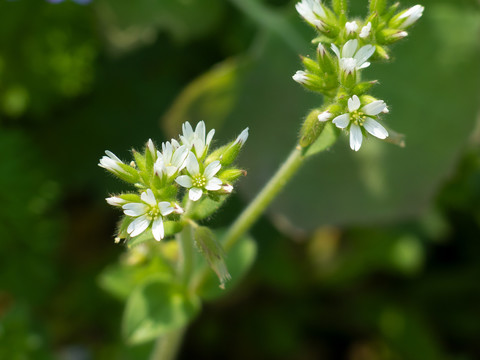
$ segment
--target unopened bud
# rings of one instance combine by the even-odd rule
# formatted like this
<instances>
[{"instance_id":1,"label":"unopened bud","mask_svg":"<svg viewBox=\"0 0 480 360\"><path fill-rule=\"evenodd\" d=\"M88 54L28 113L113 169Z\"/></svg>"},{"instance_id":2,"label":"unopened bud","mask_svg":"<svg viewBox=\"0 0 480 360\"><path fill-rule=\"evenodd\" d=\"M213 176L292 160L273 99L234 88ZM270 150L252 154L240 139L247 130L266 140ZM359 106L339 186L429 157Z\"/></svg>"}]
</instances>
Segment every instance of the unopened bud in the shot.
<instances>
[{"instance_id":1,"label":"unopened bud","mask_svg":"<svg viewBox=\"0 0 480 360\"><path fill-rule=\"evenodd\" d=\"M373 86L374 85L378 83L378 81L374 80L376 81L362 82L355 85L352 91L352 93L359 95L362 95L371 89Z\"/></svg>"},{"instance_id":2,"label":"unopened bud","mask_svg":"<svg viewBox=\"0 0 480 360\"><path fill-rule=\"evenodd\" d=\"M182 214L184 213L184 209L183 208L178 205L180 204L174 203L173 205L174 209L174 213L178 214Z\"/></svg>"},{"instance_id":3,"label":"unopened bud","mask_svg":"<svg viewBox=\"0 0 480 360\"><path fill-rule=\"evenodd\" d=\"M402 39L408 35L409 34L405 31L398 30L392 29L386 29L382 31L377 35L377 39L380 44L391 44L396 42Z\"/></svg>"},{"instance_id":4,"label":"unopened bud","mask_svg":"<svg viewBox=\"0 0 480 360\"><path fill-rule=\"evenodd\" d=\"M392 18L389 24L390 27L393 28L406 29L412 25L423 15L424 7L420 5L416 5L400 13Z\"/></svg>"},{"instance_id":5,"label":"unopened bud","mask_svg":"<svg viewBox=\"0 0 480 360\"><path fill-rule=\"evenodd\" d=\"M355 20L351 22L347 22L345 25L346 34L349 36L355 35L358 29L358 25Z\"/></svg>"}]
</instances>

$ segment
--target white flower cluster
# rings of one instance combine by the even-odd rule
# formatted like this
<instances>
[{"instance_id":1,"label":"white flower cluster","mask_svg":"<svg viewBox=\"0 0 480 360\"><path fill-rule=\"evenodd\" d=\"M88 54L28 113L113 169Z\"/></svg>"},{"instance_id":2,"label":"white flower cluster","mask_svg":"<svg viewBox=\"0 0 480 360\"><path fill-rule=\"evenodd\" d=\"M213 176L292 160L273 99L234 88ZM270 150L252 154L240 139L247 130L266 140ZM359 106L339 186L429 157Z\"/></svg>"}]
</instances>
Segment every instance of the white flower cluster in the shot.
<instances>
[{"instance_id":1,"label":"white flower cluster","mask_svg":"<svg viewBox=\"0 0 480 360\"><path fill-rule=\"evenodd\" d=\"M170 215L180 215L185 212L176 201L176 196L180 186L188 190L188 199L194 202L198 201L202 196L211 193L217 193L221 195L227 195L232 192L233 186L227 181L221 179L217 176L222 166L220 159L207 162L206 158L214 135L215 130L206 133L205 123L202 121L197 124L195 131L188 122L183 124L179 142L173 138L170 142L161 143L161 151L157 150L151 139L146 143L145 156L140 158L128 165L123 162L110 151L106 151L106 155L100 159L99 165L122 179L135 184L138 188L142 189L140 196L136 194L126 194L110 197L105 200L110 204L122 209L128 223L126 230L127 234L132 238L144 233L149 227L154 238L158 241L165 237L164 218ZM248 127L228 146L226 150L234 148L238 151L248 138ZM172 187L176 188L174 196L164 190Z\"/></svg>"},{"instance_id":2,"label":"white flower cluster","mask_svg":"<svg viewBox=\"0 0 480 360\"><path fill-rule=\"evenodd\" d=\"M363 137L369 134L380 139L386 139L390 134L377 120L379 114L388 112L385 102L365 94L377 81L361 81L361 70L370 66L369 59L375 54L378 59L389 59L387 46L407 36L406 29L413 25L423 15L424 7L419 5L394 13L398 3L387 11L383 3L370 3L370 13L365 20L346 20L347 2L332 2L332 10L320 0L302 0L295 5L299 15L322 34L311 42L318 42L317 59L301 57L305 70L298 70L291 78L309 90L321 93L331 101L321 108L311 111L321 124L330 121L338 128L348 130L350 137L350 148L357 152L362 145ZM311 145L321 131L316 121L312 122L307 115L300 138L300 146L305 147ZM326 42L337 57L332 56L326 49Z\"/></svg>"}]
</instances>

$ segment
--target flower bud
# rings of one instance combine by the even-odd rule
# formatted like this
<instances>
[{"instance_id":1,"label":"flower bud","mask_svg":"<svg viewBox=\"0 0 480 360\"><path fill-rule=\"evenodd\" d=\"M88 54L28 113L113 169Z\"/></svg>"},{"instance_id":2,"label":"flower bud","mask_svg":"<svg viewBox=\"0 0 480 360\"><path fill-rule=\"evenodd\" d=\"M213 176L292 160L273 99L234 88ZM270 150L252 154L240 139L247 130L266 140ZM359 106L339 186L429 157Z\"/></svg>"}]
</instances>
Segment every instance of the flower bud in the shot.
<instances>
[{"instance_id":1,"label":"flower bud","mask_svg":"<svg viewBox=\"0 0 480 360\"><path fill-rule=\"evenodd\" d=\"M370 90L373 86L374 85L378 83L378 81L374 80L375 81L363 82L359 83L354 86L352 92L353 93L357 95L361 95L365 93Z\"/></svg>"},{"instance_id":2,"label":"flower bud","mask_svg":"<svg viewBox=\"0 0 480 360\"><path fill-rule=\"evenodd\" d=\"M240 152L241 149L248 138L248 132L249 128L244 129L234 142L228 146L228 147L223 153L220 157L220 164L223 166L227 166L234 162Z\"/></svg>"},{"instance_id":3,"label":"flower bud","mask_svg":"<svg viewBox=\"0 0 480 360\"><path fill-rule=\"evenodd\" d=\"M376 45L376 53L375 51L376 56L380 58L385 60L389 60L390 58L388 54L387 49L379 45Z\"/></svg>"},{"instance_id":4,"label":"flower bud","mask_svg":"<svg viewBox=\"0 0 480 360\"><path fill-rule=\"evenodd\" d=\"M352 37L354 37L356 34L358 29L358 25L355 20L351 22L347 22L345 25L345 29L347 36Z\"/></svg>"},{"instance_id":5,"label":"flower bud","mask_svg":"<svg viewBox=\"0 0 480 360\"><path fill-rule=\"evenodd\" d=\"M216 239L214 233L208 228L203 226L195 227L193 236L196 244L201 253L211 268L217 275L220 281L220 287L223 288L226 281L230 280L231 277L228 271L224 260L225 254L223 249L220 244Z\"/></svg>"},{"instance_id":6,"label":"flower bud","mask_svg":"<svg viewBox=\"0 0 480 360\"><path fill-rule=\"evenodd\" d=\"M424 10L424 7L420 5L416 5L396 15L390 20L389 25L392 28L401 29L405 29L409 27L415 23L422 15Z\"/></svg>"},{"instance_id":7,"label":"flower bud","mask_svg":"<svg viewBox=\"0 0 480 360\"><path fill-rule=\"evenodd\" d=\"M378 43L384 45L388 45L396 42L402 39L408 35L409 34L405 31L392 29L384 29L377 34L377 39Z\"/></svg>"},{"instance_id":8,"label":"flower bud","mask_svg":"<svg viewBox=\"0 0 480 360\"><path fill-rule=\"evenodd\" d=\"M123 180L130 183L134 183L138 182L139 178L139 174L137 170L130 166L124 163L117 157L111 152L107 150L105 152L107 156L103 156L100 160L98 165L104 168L118 177Z\"/></svg>"},{"instance_id":9,"label":"flower bud","mask_svg":"<svg viewBox=\"0 0 480 360\"><path fill-rule=\"evenodd\" d=\"M292 77L295 81L299 83L309 90L319 92L323 92L325 89L325 85L323 81L319 76L303 71L297 71Z\"/></svg>"},{"instance_id":10,"label":"flower bud","mask_svg":"<svg viewBox=\"0 0 480 360\"><path fill-rule=\"evenodd\" d=\"M230 183L234 182L242 176L243 176L247 175L245 170L237 169L228 169L226 170L220 171L217 176L217 177L225 183Z\"/></svg>"},{"instance_id":11,"label":"flower bud","mask_svg":"<svg viewBox=\"0 0 480 360\"><path fill-rule=\"evenodd\" d=\"M301 59L304 66L307 71L311 73L319 75L321 72L321 70L318 62L308 57L305 57L301 56Z\"/></svg>"}]
</instances>

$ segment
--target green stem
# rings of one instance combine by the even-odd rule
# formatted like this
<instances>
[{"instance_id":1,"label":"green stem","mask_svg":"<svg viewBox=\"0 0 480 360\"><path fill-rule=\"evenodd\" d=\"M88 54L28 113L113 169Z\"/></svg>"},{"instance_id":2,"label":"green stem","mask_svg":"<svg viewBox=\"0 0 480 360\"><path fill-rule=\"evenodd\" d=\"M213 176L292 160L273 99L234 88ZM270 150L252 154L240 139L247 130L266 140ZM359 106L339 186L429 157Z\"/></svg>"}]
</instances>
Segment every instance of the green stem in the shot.
<instances>
[{"instance_id":1,"label":"green stem","mask_svg":"<svg viewBox=\"0 0 480 360\"><path fill-rule=\"evenodd\" d=\"M284 187L296 172L305 159L300 148L296 147L290 154L290 155L256 197L242 213L232 225L229 230L225 235L222 242L222 246L226 252L230 249L243 234L246 233L278 194ZM202 287L208 276L210 269L206 268L196 279L192 279L191 289L195 292Z\"/></svg>"},{"instance_id":2,"label":"green stem","mask_svg":"<svg viewBox=\"0 0 480 360\"><path fill-rule=\"evenodd\" d=\"M178 271L181 279L184 284L188 284L189 281L192 274L194 254L193 255L194 246L193 242L191 225L189 224L184 226L183 230L177 235L177 240L179 244L180 256L179 267Z\"/></svg>"},{"instance_id":3,"label":"green stem","mask_svg":"<svg viewBox=\"0 0 480 360\"><path fill-rule=\"evenodd\" d=\"M175 359L181 344L184 334L186 330L186 326L171 332L165 335L158 338L155 344L154 349L150 357L150 360L173 360Z\"/></svg>"},{"instance_id":4,"label":"green stem","mask_svg":"<svg viewBox=\"0 0 480 360\"><path fill-rule=\"evenodd\" d=\"M295 148L290 154L286 161L284 162L274 175L256 197L242 213L232 225L224 237L222 243L225 251L228 251L243 234L247 232L276 196L281 191L296 172L305 159L300 148Z\"/></svg>"}]
</instances>

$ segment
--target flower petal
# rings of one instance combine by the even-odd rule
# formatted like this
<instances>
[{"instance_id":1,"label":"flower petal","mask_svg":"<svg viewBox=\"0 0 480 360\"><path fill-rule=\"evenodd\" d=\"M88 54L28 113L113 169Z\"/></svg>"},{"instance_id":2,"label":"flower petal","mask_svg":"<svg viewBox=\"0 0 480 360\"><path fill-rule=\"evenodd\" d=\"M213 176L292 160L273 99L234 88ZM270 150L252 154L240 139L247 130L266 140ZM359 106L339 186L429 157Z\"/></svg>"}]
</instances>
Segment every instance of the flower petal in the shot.
<instances>
[{"instance_id":1,"label":"flower petal","mask_svg":"<svg viewBox=\"0 0 480 360\"><path fill-rule=\"evenodd\" d=\"M208 147L212 140L215 133L215 129L212 129L212 131L211 129L207 135L206 140L206 146Z\"/></svg>"},{"instance_id":2,"label":"flower petal","mask_svg":"<svg viewBox=\"0 0 480 360\"><path fill-rule=\"evenodd\" d=\"M191 152L189 152L186 163L187 171L192 175L200 174L199 173L199 166L198 161L195 155Z\"/></svg>"},{"instance_id":3,"label":"flower petal","mask_svg":"<svg viewBox=\"0 0 480 360\"><path fill-rule=\"evenodd\" d=\"M206 190L212 191L216 191L221 189L222 181L219 179L215 177L209 180L208 181L205 187Z\"/></svg>"},{"instance_id":4,"label":"flower petal","mask_svg":"<svg viewBox=\"0 0 480 360\"><path fill-rule=\"evenodd\" d=\"M163 201L158 204L160 210L160 214L161 212L162 216L166 216L170 214L174 211L174 208L172 207L170 202Z\"/></svg>"},{"instance_id":5,"label":"flower petal","mask_svg":"<svg viewBox=\"0 0 480 360\"><path fill-rule=\"evenodd\" d=\"M205 141L205 137L206 129L204 121L200 121L197 125L195 131L195 135L204 142Z\"/></svg>"},{"instance_id":6,"label":"flower petal","mask_svg":"<svg viewBox=\"0 0 480 360\"><path fill-rule=\"evenodd\" d=\"M145 217L147 216L142 216L137 218L131 223L130 224L127 229L127 233L129 233L131 237L134 237L139 235L145 231L148 227L150 223L150 221Z\"/></svg>"},{"instance_id":7,"label":"flower petal","mask_svg":"<svg viewBox=\"0 0 480 360\"><path fill-rule=\"evenodd\" d=\"M372 56L376 49L374 46L370 45L366 45L362 47L361 47L355 55L354 57L357 61L357 66L359 66L359 67L364 63Z\"/></svg>"},{"instance_id":8,"label":"flower petal","mask_svg":"<svg viewBox=\"0 0 480 360\"><path fill-rule=\"evenodd\" d=\"M193 186L191 177L187 175L181 175L175 179L175 183L176 182L183 187L187 188L191 188Z\"/></svg>"},{"instance_id":9,"label":"flower petal","mask_svg":"<svg viewBox=\"0 0 480 360\"><path fill-rule=\"evenodd\" d=\"M352 124L350 128L350 146L352 150L357 151L360 149L362 143L363 137L363 135L361 129L358 125L354 124Z\"/></svg>"},{"instance_id":10,"label":"flower petal","mask_svg":"<svg viewBox=\"0 0 480 360\"><path fill-rule=\"evenodd\" d=\"M342 114L333 119L333 121L332 122L339 128L343 129L347 127L350 121L350 117L349 114Z\"/></svg>"},{"instance_id":11,"label":"flower petal","mask_svg":"<svg viewBox=\"0 0 480 360\"><path fill-rule=\"evenodd\" d=\"M164 236L164 230L163 221L161 217L159 217L153 221L152 228L152 233L155 239L155 240L160 241Z\"/></svg>"},{"instance_id":12,"label":"flower petal","mask_svg":"<svg viewBox=\"0 0 480 360\"><path fill-rule=\"evenodd\" d=\"M386 106L385 102L381 100L377 100L370 103L362 107L361 111L365 113L367 115L376 115L380 113L385 110Z\"/></svg>"},{"instance_id":13,"label":"flower petal","mask_svg":"<svg viewBox=\"0 0 480 360\"><path fill-rule=\"evenodd\" d=\"M364 128L371 134L376 137L380 139L385 139L389 135L387 130L379 123L373 119L368 117L367 117L363 125Z\"/></svg>"},{"instance_id":14,"label":"flower petal","mask_svg":"<svg viewBox=\"0 0 480 360\"><path fill-rule=\"evenodd\" d=\"M148 206L142 203L129 203L122 206L125 215L130 216L136 217L145 214L148 208Z\"/></svg>"},{"instance_id":15,"label":"flower petal","mask_svg":"<svg viewBox=\"0 0 480 360\"><path fill-rule=\"evenodd\" d=\"M342 58L352 58L356 50L358 45L358 41L355 39L347 41L343 47L341 55Z\"/></svg>"},{"instance_id":16,"label":"flower petal","mask_svg":"<svg viewBox=\"0 0 480 360\"><path fill-rule=\"evenodd\" d=\"M141 194L141 199L146 203L152 206L156 206L157 204L157 202L152 190L151 189L147 189L146 191Z\"/></svg>"},{"instance_id":17,"label":"flower petal","mask_svg":"<svg viewBox=\"0 0 480 360\"><path fill-rule=\"evenodd\" d=\"M203 193L202 189L194 187L189 190L189 196L190 200L195 201L197 201L201 197Z\"/></svg>"},{"instance_id":18,"label":"flower petal","mask_svg":"<svg viewBox=\"0 0 480 360\"><path fill-rule=\"evenodd\" d=\"M349 100L348 98L348 106L349 112L352 112L358 110L361 104L359 99L357 95L353 95Z\"/></svg>"},{"instance_id":19,"label":"flower petal","mask_svg":"<svg viewBox=\"0 0 480 360\"><path fill-rule=\"evenodd\" d=\"M221 167L220 161L216 160L211 163L206 167L204 172L204 176L208 179L212 178L220 169Z\"/></svg>"},{"instance_id":20,"label":"flower petal","mask_svg":"<svg viewBox=\"0 0 480 360\"><path fill-rule=\"evenodd\" d=\"M339 48L334 44L331 44L331 48L340 60L341 57Z\"/></svg>"}]
</instances>

